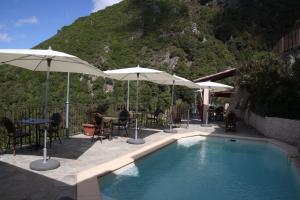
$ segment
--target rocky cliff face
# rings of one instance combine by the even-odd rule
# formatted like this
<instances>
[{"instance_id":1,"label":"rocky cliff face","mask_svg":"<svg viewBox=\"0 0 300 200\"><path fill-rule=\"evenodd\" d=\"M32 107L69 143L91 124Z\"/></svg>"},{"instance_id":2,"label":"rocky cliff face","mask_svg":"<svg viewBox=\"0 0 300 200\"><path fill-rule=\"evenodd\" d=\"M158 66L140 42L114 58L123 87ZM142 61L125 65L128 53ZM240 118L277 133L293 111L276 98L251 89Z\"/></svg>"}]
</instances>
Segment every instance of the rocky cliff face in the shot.
<instances>
[{"instance_id":1,"label":"rocky cliff face","mask_svg":"<svg viewBox=\"0 0 300 200\"><path fill-rule=\"evenodd\" d=\"M225 7L233 8L238 7L241 0L199 0L199 2L203 5L217 5Z\"/></svg>"}]
</instances>

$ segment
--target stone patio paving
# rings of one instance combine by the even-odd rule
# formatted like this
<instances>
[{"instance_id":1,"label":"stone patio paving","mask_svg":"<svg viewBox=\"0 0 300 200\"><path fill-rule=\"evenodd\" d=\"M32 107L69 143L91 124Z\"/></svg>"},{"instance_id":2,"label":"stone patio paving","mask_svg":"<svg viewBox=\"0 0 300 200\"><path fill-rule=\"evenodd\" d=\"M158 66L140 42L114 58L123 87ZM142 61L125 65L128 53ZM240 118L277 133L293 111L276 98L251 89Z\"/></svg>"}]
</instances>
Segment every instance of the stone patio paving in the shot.
<instances>
[{"instance_id":1,"label":"stone patio paving","mask_svg":"<svg viewBox=\"0 0 300 200\"><path fill-rule=\"evenodd\" d=\"M69 139L64 139L62 145L58 143L54 143L53 147L49 151L50 156L60 161L61 165L59 168L51 171L39 172L33 171L28 168L30 162L41 158L42 152L41 150L38 151L27 149L18 150L16 156L9 154L0 155L0 199L11 200L57 200L65 196L76 199L76 173L111 160L167 137L170 135L156 129L146 129L141 131L140 136L144 138L146 143L142 145L133 145L125 143L128 138L118 136L113 138L111 141L107 140L99 141L92 143L90 138L81 134L74 136ZM177 128L178 132L183 134L188 132L197 131L205 132L208 134L227 134L221 124L210 127L202 127L197 124L190 124L189 128ZM237 132L233 134L251 136L260 136L255 130L239 123ZM130 135L133 135L133 131L130 131Z\"/></svg>"}]
</instances>

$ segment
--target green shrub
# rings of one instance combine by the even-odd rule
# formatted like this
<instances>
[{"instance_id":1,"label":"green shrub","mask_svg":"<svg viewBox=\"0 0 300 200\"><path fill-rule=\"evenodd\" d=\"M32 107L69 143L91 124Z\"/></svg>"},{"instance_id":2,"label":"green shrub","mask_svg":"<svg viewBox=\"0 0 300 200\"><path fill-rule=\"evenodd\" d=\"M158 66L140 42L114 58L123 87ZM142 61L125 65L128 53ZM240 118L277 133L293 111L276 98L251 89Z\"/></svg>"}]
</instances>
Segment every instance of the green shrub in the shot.
<instances>
[{"instance_id":1,"label":"green shrub","mask_svg":"<svg viewBox=\"0 0 300 200\"><path fill-rule=\"evenodd\" d=\"M238 83L241 88L245 88L250 94L250 105L251 110L263 116L287 118L292 119L300 119L300 97L299 86L300 78L298 69L300 68L299 61L294 65L295 73L292 75L288 74L284 69L284 64L277 58L270 54L261 53L263 54L256 56L255 60L252 60L243 64L239 70Z\"/></svg>"}]
</instances>

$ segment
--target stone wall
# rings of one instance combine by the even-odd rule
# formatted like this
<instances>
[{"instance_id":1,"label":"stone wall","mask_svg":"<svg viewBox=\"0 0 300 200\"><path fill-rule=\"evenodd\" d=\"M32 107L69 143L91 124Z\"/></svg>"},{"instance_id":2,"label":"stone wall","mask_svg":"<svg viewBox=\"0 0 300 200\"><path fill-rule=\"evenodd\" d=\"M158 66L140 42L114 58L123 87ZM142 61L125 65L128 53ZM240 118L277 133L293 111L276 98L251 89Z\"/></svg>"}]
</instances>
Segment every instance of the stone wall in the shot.
<instances>
[{"instance_id":1,"label":"stone wall","mask_svg":"<svg viewBox=\"0 0 300 200\"><path fill-rule=\"evenodd\" d=\"M298 120L293 120L280 118L270 117L263 117L256 114L248 110L244 111L246 112L236 112L239 117L243 119L246 123L252 126L258 130L261 133L267 137L273 138L292 144L296 145L300 143L300 121Z\"/></svg>"}]
</instances>

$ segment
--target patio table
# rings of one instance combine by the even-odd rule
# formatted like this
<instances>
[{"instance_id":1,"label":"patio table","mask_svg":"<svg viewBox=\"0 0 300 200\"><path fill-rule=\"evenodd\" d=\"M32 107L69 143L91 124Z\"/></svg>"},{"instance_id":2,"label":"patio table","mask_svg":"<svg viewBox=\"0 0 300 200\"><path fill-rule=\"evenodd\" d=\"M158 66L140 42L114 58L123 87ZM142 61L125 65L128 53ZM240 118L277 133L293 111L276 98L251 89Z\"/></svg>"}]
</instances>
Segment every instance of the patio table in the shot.
<instances>
[{"instance_id":1,"label":"patio table","mask_svg":"<svg viewBox=\"0 0 300 200\"><path fill-rule=\"evenodd\" d=\"M109 116L105 116L102 118L106 121L112 121L120 119L117 117Z\"/></svg>"},{"instance_id":2,"label":"patio table","mask_svg":"<svg viewBox=\"0 0 300 200\"><path fill-rule=\"evenodd\" d=\"M35 144L35 148L38 149L40 145L40 141L39 136L40 126L42 125L46 125L52 122L52 120L51 119L35 118L31 118L29 119L24 119L17 121L20 125L27 126L35 126L36 128L36 130L35 135L36 133L35 141L36 139Z\"/></svg>"}]
</instances>

